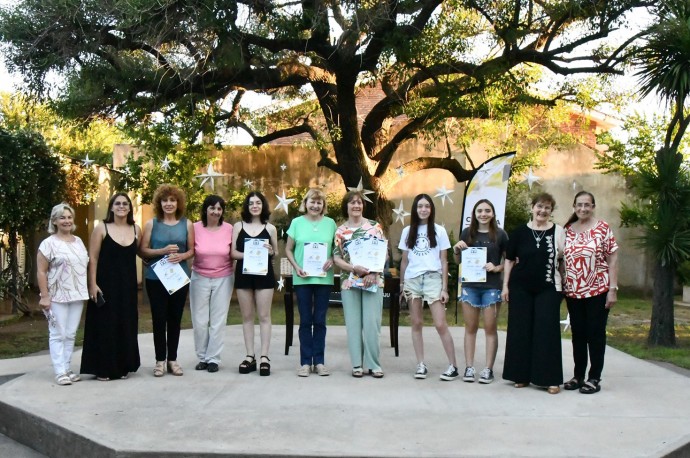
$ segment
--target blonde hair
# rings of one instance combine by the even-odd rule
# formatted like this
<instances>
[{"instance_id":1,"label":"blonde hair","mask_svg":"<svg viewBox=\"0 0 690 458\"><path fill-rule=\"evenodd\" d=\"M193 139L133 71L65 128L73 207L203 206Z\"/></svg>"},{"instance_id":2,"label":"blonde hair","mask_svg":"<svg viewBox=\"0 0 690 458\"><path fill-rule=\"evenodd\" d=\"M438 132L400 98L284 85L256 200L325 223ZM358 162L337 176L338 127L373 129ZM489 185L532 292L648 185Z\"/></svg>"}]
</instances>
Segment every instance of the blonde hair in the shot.
<instances>
[{"instance_id":1,"label":"blonde hair","mask_svg":"<svg viewBox=\"0 0 690 458\"><path fill-rule=\"evenodd\" d=\"M322 200L323 204L321 215L325 215L327 212L327 202L325 193L321 190L316 188L310 188L305 195L299 207L299 211L302 213L307 213L306 205L307 199L318 200Z\"/></svg>"},{"instance_id":2,"label":"blonde hair","mask_svg":"<svg viewBox=\"0 0 690 458\"><path fill-rule=\"evenodd\" d=\"M57 232L56 225L57 220L62 216L65 210L67 210L72 214L73 218L76 216L73 208L67 203L64 202L57 205L52 208L50 218L48 224L48 231L51 235ZM76 229L76 224L73 223L71 231L73 233Z\"/></svg>"}]
</instances>

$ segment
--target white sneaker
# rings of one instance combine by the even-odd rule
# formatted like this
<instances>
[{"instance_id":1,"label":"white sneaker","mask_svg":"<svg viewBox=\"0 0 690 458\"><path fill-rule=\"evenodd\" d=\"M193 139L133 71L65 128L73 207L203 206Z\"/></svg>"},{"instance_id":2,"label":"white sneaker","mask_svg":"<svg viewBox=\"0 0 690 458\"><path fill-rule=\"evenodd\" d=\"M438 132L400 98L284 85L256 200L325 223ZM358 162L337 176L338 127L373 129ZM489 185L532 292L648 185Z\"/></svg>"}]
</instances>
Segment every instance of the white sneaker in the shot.
<instances>
[{"instance_id":1,"label":"white sneaker","mask_svg":"<svg viewBox=\"0 0 690 458\"><path fill-rule=\"evenodd\" d=\"M79 374L72 373L74 372L70 370L66 373L72 383L81 381L81 378Z\"/></svg>"},{"instance_id":2,"label":"white sneaker","mask_svg":"<svg viewBox=\"0 0 690 458\"><path fill-rule=\"evenodd\" d=\"M55 380L58 385L63 386L71 385L72 383L68 375L66 374L60 374L55 377Z\"/></svg>"},{"instance_id":3,"label":"white sneaker","mask_svg":"<svg viewBox=\"0 0 690 458\"><path fill-rule=\"evenodd\" d=\"M302 365L297 371L297 375L300 377L307 377L310 375L311 371L311 367L308 365Z\"/></svg>"},{"instance_id":4,"label":"white sneaker","mask_svg":"<svg viewBox=\"0 0 690 458\"><path fill-rule=\"evenodd\" d=\"M317 364L315 367L315 372L320 376L328 376L330 375L330 371L328 370L324 364Z\"/></svg>"}]
</instances>

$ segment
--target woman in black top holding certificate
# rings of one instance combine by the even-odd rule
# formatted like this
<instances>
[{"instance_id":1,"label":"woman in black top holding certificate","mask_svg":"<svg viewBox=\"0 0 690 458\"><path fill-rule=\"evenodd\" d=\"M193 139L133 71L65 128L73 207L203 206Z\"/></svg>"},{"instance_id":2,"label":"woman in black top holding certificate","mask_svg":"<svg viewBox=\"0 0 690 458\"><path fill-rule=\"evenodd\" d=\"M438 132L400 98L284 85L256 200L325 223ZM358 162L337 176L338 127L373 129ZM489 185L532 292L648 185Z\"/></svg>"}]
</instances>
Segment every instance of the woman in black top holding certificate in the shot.
<instances>
[{"instance_id":1,"label":"woman in black top holding certificate","mask_svg":"<svg viewBox=\"0 0 690 458\"><path fill-rule=\"evenodd\" d=\"M501 273L503 269L502 260L508 240L507 233L498 227L493 204L488 199L481 199L475 205L472 212L470 226L462 231L460 239L453 248L456 259L459 263L461 256L467 260L467 248L480 248L484 251L481 265L476 266L484 277L482 282L471 278L465 279L465 273L472 267L463 262L462 292L461 297L465 327L464 347L466 366L463 377L464 382L475 382L474 358L480 311L483 317L486 346L486 367L479 373L479 383L489 384L494 380L493 370L498 344L496 321L501 302Z\"/></svg>"},{"instance_id":2,"label":"woman in black top holding certificate","mask_svg":"<svg viewBox=\"0 0 690 458\"><path fill-rule=\"evenodd\" d=\"M244 375L257 370L257 365L254 348L254 335L255 307L259 316L261 347L260 376L270 376L270 360L268 356L271 334L271 306L275 283L275 279L271 259L278 249L276 228L268 222L270 213L266 199L260 192L253 191L248 194L243 203L241 214L242 221L235 224L233 232L232 258L237 260L235 272L235 287L242 315L244 340L246 349L246 357L239 366L239 372Z\"/></svg>"},{"instance_id":3,"label":"woman in black top holding certificate","mask_svg":"<svg viewBox=\"0 0 690 458\"><path fill-rule=\"evenodd\" d=\"M382 227L375 221L364 218L363 213L365 206L362 192L350 191L343 198L341 208L343 216L347 218L346 222L337 228L335 233L334 252L334 262L341 270L341 294L348 339L348 347L352 364L352 376L358 378L363 376L365 366L373 377L381 379L384 375L379 362L380 347L379 342L382 314L383 292L384 280L381 272L371 272L365 267L353 264L348 248L354 240L369 238L384 240Z\"/></svg>"}]
</instances>

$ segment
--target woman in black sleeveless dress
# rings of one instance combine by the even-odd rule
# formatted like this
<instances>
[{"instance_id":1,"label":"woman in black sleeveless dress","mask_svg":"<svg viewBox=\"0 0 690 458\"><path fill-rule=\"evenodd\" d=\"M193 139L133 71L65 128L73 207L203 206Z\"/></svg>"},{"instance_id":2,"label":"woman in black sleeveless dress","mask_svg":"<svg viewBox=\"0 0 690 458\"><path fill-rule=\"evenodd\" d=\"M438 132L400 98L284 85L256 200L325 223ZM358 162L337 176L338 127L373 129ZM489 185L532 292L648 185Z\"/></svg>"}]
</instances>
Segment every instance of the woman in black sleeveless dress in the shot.
<instances>
[{"instance_id":1,"label":"woman in black sleeveless dress","mask_svg":"<svg viewBox=\"0 0 690 458\"><path fill-rule=\"evenodd\" d=\"M138 344L138 328L136 255L139 247L141 230L134 222L132 214L132 203L126 193L118 193L110 199L107 219L95 228L92 234L89 247L90 262L89 289L90 300L87 307L82 358L81 373L93 374L102 381L127 377L130 372L136 372L140 365L140 358ZM106 303L98 307L96 300L98 291L102 293Z\"/></svg>"},{"instance_id":2,"label":"woman in black sleeveless dress","mask_svg":"<svg viewBox=\"0 0 690 458\"><path fill-rule=\"evenodd\" d=\"M239 366L239 372L244 375L257 370L257 362L254 349L254 329L255 313L259 316L261 343L261 349L259 365L259 373L263 376L270 376L270 360L268 356L271 334L271 307L275 283L272 263L269 257L268 270L264 275L251 274L245 273L244 264L245 241L253 239L263 239L271 258L278 251L276 227L268 222L270 213L266 199L260 192L253 191L248 194L244 201L241 213L242 221L236 223L233 229L232 258L237 260L235 271L235 289L242 314L244 339L246 350L246 356Z\"/></svg>"}]
</instances>

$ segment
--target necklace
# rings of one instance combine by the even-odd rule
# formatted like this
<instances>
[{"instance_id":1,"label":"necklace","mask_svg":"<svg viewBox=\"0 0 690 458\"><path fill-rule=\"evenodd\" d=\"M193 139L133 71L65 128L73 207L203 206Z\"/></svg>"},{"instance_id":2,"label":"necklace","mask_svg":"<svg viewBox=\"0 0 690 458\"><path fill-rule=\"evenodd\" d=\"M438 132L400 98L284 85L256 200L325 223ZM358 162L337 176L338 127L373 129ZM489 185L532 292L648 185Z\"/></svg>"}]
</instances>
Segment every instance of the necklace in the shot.
<instances>
[{"instance_id":1,"label":"necklace","mask_svg":"<svg viewBox=\"0 0 690 458\"><path fill-rule=\"evenodd\" d=\"M310 221L311 226L312 224L313 232L318 232L318 227L321 221L321 219L317 220L319 221L313 222Z\"/></svg>"},{"instance_id":2,"label":"necklace","mask_svg":"<svg viewBox=\"0 0 690 458\"><path fill-rule=\"evenodd\" d=\"M545 234L546 230L543 230L539 232L539 233L532 228L530 228L534 239L536 242L536 247L540 249L540 243L543 238Z\"/></svg>"}]
</instances>

